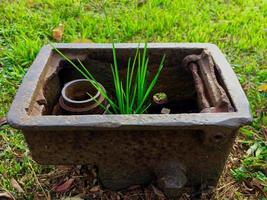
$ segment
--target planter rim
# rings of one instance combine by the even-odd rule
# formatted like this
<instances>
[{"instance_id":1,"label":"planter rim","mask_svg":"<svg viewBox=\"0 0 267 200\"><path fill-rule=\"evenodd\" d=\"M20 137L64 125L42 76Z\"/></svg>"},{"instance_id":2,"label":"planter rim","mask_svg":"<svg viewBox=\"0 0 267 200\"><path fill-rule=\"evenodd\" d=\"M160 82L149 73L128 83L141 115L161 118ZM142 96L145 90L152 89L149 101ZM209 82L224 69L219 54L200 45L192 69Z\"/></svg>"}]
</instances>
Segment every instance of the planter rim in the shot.
<instances>
[{"instance_id":1,"label":"planter rim","mask_svg":"<svg viewBox=\"0 0 267 200\"><path fill-rule=\"evenodd\" d=\"M58 116L49 115L39 116L32 116L28 115L27 110L29 106L36 87L44 73L46 65L53 51L50 45L43 46L23 79L23 82L19 88L9 111L7 118L11 126L21 129L46 129L60 130L68 128L73 129L81 128L90 129L110 129L114 128L127 129L145 129L162 128L162 129L179 127L183 128L197 128L210 125L213 126L236 127L246 124L252 121L252 117L249 108L249 104L244 92L233 70L222 53L216 45L208 43L148 43L148 49L156 48L177 49L206 49L210 52L217 67L217 69L228 92L236 111L237 112L217 113L199 113L167 114L163 115L159 114L116 115L80 115ZM69 49L112 49L112 44L94 43L58 43L54 46L60 50ZM144 43L115 43L116 49L125 49L143 47Z\"/></svg>"}]
</instances>

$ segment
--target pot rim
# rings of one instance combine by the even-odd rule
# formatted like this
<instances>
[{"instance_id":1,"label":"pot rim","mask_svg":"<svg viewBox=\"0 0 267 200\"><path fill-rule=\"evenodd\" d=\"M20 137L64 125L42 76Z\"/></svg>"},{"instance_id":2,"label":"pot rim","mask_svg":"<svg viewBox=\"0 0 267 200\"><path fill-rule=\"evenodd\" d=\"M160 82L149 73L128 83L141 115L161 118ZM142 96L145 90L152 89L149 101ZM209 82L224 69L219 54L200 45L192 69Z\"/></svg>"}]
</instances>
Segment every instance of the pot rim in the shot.
<instances>
[{"instance_id":1,"label":"pot rim","mask_svg":"<svg viewBox=\"0 0 267 200\"><path fill-rule=\"evenodd\" d=\"M71 103L78 104L88 103L95 100L96 99L100 96L100 92L95 88L97 91L97 93L92 97L85 100L80 101L76 100L74 100L70 98L66 95L66 89L70 86L78 82L89 82L87 83L92 84L86 79L78 79L71 81L65 84L62 90L61 89L61 94L64 99L65 100ZM98 81L97 84L99 84L103 89L103 87ZM94 82L96 81L91 81Z\"/></svg>"}]
</instances>

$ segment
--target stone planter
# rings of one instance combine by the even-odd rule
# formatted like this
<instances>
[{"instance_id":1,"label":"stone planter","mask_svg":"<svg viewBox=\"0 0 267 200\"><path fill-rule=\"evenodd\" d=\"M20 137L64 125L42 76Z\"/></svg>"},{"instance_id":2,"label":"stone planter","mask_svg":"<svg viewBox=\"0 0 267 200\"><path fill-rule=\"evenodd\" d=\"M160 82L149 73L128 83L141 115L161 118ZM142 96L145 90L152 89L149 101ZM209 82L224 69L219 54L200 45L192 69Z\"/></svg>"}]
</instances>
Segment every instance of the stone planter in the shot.
<instances>
[{"instance_id":1,"label":"stone planter","mask_svg":"<svg viewBox=\"0 0 267 200\"><path fill-rule=\"evenodd\" d=\"M116 190L138 184L145 185L153 181L170 197L176 197L188 188L192 191L203 191L216 185L230 151L239 127L251 121L248 102L235 74L221 52L214 44L193 44L159 43L157 44L148 44L151 74L155 71L163 54L166 54L165 66L153 93L166 92L170 104L171 114L158 114L152 110L149 114L135 115L64 115L58 105L61 90L64 84L72 80L82 78L75 70L48 46L43 47L25 77L17 93L8 115L8 122L14 127L22 130L28 144L34 160L41 164L89 164L98 166L100 180L104 187ZM112 61L112 44L57 44L56 47L72 59L80 58L109 93L114 94L111 87L112 79L110 68ZM116 44L119 66L126 66L129 56L133 56L138 44ZM210 68L204 67L211 62L215 65ZM120 68L121 73L125 72L125 68Z\"/></svg>"}]
</instances>

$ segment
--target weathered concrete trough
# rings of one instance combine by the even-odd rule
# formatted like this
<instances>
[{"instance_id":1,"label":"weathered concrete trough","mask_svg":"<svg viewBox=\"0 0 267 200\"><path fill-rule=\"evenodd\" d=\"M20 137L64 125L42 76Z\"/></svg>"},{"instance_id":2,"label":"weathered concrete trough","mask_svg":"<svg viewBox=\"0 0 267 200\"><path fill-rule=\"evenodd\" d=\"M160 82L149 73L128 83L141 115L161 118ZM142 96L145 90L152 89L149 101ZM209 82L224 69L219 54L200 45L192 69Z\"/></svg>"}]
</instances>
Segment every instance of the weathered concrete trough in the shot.
<instances>
[{"instance_id":1,"label":"weathered concrete trough","mask_svg":"<svg viewBox=\"0 0 267 200\"><path fill-rule=\"evenodd\" d=\"M8 115L8 122L14 127L22 130L34 159L41 164L87 164L97 166L100 180L104 187L116 190L139 184L145 185L153 181L170 197L175 197L188 188L192 191L204 191L216 185L232 146L239 127L251 121L248 102L235 74L221 52L215 45L206 44L148 43L151 73L153 74L164 53L166 56L165 65L153 92L165 92L168 96L171 114L159 114L152 108L148 114L134 115L68 115L59 108L58 101L60 97L61 90L65 83L82 77L48 45L43 47L26 75L17 93ZM56 44L57 48L72 59L81 59L94 75L97 81L101 83L112 96L113 92L110 65L112 61L112 44ZM116 47L119 66L127 66L128 57L133 57L138 44L117 44ZM121 73L125 73L125 68L120 68Z\"/></svg>"}]
</instances>

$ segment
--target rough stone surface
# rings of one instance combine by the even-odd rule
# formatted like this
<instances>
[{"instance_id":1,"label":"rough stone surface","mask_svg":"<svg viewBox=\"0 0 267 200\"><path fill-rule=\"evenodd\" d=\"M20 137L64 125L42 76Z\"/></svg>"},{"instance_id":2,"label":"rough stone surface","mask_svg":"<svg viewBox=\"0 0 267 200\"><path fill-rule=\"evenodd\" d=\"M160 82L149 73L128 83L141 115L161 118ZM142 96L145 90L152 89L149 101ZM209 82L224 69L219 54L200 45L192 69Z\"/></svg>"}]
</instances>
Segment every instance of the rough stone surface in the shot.
<instances>
[{"instance_id":1,"label":"rough stone surface","mask_svg":"<svg viewBox=\"0 0 267 200\"><path fill-rule=\"evenodd\" d=\"M49 46L43 47L25 77L8 114L8 122L13 126L22 130L24 134L34 159L41 164L90 164L98 166L100 179L104 186L115 190L138 184L147 184L152 181L159 185L169 196L178 196L184 186L194 189L215 186L223 168L230 151L238 129L242 125L251 121L248 101L232 69L218 48L211 44L201 44L153 43L148 45L151 61L156 67L160 60L162 55L166 54L166 68L159 81L158 92L164 91L168 96L169 100L188 100L194 98L195 92L193 79L189 73L184 73L182 67L183 59L190 54L200 55L204 50L209 52L216 68L216 75L225 90L234 109L234 112L204 113L182 113L161 115L157 114L131 115L51 115L53 109L56 110L55 104L59 95L60 88L64 82L61 77L70 77L65 75L57 75L66 71L67 67L61 64L62 60L55 54ZM112 62L112 44L56 44L57 48L73 59L79 59L85 61L90 58L96 62L103 60L107 63ZM130 55L133 55L138 44L116 44L119 63L125 63ZM108 70L101 63L102 83L108 91L109 78ZM173 178L170 174L176 174L177 179ZM202 82L207 81L200 76Z\"/></svg>"}]
</instances>

